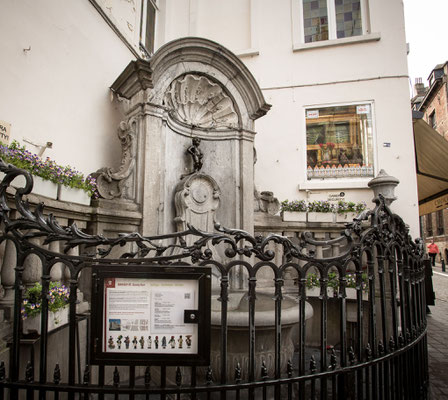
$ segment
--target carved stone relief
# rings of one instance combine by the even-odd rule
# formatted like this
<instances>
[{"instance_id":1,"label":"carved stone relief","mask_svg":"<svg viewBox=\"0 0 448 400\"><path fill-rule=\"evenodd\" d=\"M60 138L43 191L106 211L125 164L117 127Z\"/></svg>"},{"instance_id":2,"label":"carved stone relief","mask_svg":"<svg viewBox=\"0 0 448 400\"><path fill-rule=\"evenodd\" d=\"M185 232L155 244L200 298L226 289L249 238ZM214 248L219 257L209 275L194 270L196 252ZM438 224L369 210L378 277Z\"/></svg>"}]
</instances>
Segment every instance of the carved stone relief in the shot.
<instances>
[{"instance_id":1,"label":"carved stone relief","mask_svg":"<svg viewBox=\"0 0 448 400\"><path fill-rule=\"evenodd\" d=\"M195 173L181 181L177 186L175 196L176 217L175 222L177 226L177 231L184 231L189 223L196 228L205 231L210 232L214 231L215 215L220 203L220 199L221 193L219 187L214 179L207 175L200 173Z\"/></svg>"},{"instance_id":2,"label":"carved stone relief","mask_svg":"<svg viewBox=\"0 0 448 400\"><path fill-rule=\"evenodd\" d=\"M91 175L97 179L97 186L100 197L106 199L112 199L122 197L131 197L125 194L126 180L129 178L135 167L135 133L134 126L136 120L132 119L127 122L123 121L119 123L118 133L118 137L121 143L122 151L120 166L117 168L105 167L100 169Z\"/></svg>"},{"instance_id":3,"label":"carved stone relief","mask_svg":"<svg viewBox=\"0 0 448 400\"><path fill-rule=\"evenodd\" d=\"M207 129L234 129L238 127L238 116L235 110L232 99L225 93L220 85L212 82L204 76L188 74L173 81L165 94L163 104L169 108L170 117L182 123L196 127Z\"/></svg>"},{"instance_id":4,"label":"carved stone relief","mask_svg":"<svg viewBox=\"0 0 448 400\"><path fill-rule=\"evenodd\" d=\"M256 191L254 193L254 212L261 212L266 213L270 215L274 215L278 213L280 209L280 203L278 199L274 196L273 192L267 191L260 192Z\"/></svg>"}]
</instances>

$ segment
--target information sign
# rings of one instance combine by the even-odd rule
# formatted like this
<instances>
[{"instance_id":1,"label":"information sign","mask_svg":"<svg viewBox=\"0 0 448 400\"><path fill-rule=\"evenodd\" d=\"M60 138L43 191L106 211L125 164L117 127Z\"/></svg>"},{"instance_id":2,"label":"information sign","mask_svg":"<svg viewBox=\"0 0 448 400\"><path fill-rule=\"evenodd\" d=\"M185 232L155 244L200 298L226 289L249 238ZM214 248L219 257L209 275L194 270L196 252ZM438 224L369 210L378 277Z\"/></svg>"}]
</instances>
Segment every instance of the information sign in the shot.
<instances>
[{"instance_id":1,"label":"information sign","mask_svg":"<svg viewBox=\"0 0 448 400\"><path fill-rule=\"evenodd\" d=\"M8 122L0 120L0 142L4 144L9 144L10 142L11 126Z\"/></svg>"},{"instance_id":2,"label":"information sign","mask_svg":"<svg viewBox=\"0 0 448 400\"><path fill-rule=\"evenodd\" d=\"M209 355L210 301L210 281L211 273L209 268L193 267L178 267L141 266L125 271L121 268L109 267L95 268L92 305L92 347L93 363L124 363L128 360L150 360L153 364L200 365L208 363Z\"/></svg>"}]
</instances>

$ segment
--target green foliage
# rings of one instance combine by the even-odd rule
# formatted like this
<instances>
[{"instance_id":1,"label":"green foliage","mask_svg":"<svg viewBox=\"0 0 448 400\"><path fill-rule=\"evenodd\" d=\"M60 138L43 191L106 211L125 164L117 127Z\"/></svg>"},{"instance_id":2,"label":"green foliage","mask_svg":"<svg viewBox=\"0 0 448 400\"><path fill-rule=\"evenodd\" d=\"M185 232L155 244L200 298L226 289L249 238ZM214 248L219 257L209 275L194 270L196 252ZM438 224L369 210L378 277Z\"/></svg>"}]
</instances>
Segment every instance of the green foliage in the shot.
<instances>
[{"instance_id":1,"label":"green foliage","mask_svg":"<svg viewBox=\"0 0 448 400\"><path fill-rule=\"evenodd\" d=\"M308 203L308 212L312 212L329 213L334 212L334 205L328 201L323 201L317 200L319 201L313 201Z\"/></svg>"},{"instance_id":2,"label":"green foliage","mask_svg":"<svg viewBox=\"0 0 448 400\"><path fill-rule=\"evenodd\" d=\"M281 211L288 211L311 212L319 212L324 213L335 212L339 214L342 214L351 212L356 213L360 213L366 209L366 202L359 202L357 203L353 202L339 201L336 205L328 201L313 201L308 203L304 200L295 200L293 201L285 200L281 202Z\"/></svg>"},{"instance_id":3,"label":"green foliage","mask_svg":"<svg viewBox=\"0 0 448 400\"><path fill-rule=\"evenodd\" d=\"M33 317L41 313L42 305L42 287L40 283L36 283L35 285L27 290L24 297L21 311L23 320L29 317ZM48 294L48 308L50 312L55 312L65 307L69 301L69 289L59 282L50 282Z\"/></svg>"},{"instance_id":4,"label":"green foliage","mask_svg":"<svg viewBox=\"0 0 448 400\"><path fill-rule=\"evenodd\" d=\"M305 200L296 200L292 201L284 200L281 204L281 211L289 211L306 212L308 208L306 203Z\"/></svg>"},{"instance_id":5,"label":"green foliage","mask_svg":"<svg viewBox=\"0 0 448 400\"><path fill-rule=\"evenodd\" d=\"M336 292L339 288L340 284L339 277L336 272L328 272L328 280L327 287L331 288ZM319 276L315 273L309 273L306 277L306 288L311 289L314 287L320 287L320 281ZM356 278L356 274L352 272L348 272L345 276L346 280L346 288L357 288ZM367 273L361 273L361 288L365 293L368 289L368 278Z\"/></svg>"}]
</instances>

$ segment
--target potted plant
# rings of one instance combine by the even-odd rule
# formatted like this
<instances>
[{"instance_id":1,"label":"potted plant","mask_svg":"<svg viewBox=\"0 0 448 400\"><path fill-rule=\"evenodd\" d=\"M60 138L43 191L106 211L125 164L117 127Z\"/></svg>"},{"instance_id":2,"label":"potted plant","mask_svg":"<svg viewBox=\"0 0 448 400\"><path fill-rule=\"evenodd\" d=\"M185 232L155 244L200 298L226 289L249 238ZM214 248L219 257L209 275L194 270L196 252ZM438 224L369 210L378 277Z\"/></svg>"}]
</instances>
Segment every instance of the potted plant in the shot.
<instances>
[{"instance_id":1,"label":"potted plant","mask_svg":"<svg viewBox=\"0 0 448 400\"><path fill-rule=\"evenodd\" d=\"M58 199L62 201L66 201L80 204L89 205L91 197L94 197L96 186L96 180L90 176L85 179L82 173L73 169L69 165L63 168L61 175L61 182L58 191Z\"/></svg>"},{"instance_id":2,"label":"potted plant","mask_svg":"<svg viewBox=\"0 0 448 400\"><path fill-rule=\"evenodd\" d=\"M48 294L48 332L60 326L68 323L68 315L69 289L59 282L50 282ZM23 333L26 334L35 331L39 334L41 333L41 318L40 314L42 310L42 287L40 283L36 283L35 285L27 290L24 297L21 310L23 323Z\"/></svg>"},{"instance_id":3,"label":"potted plant","mask_svg":"<svg viewBox=\"0 0 448 400\"><path fill-rule=\"evenodd\" d=\"M355 203L350 201L348 202L343 201L339 201L335 207L336 211L336 222L350 222L362 212L366 209L366 203L364 202Z\"/></svg>"},{"instance_id":4,"label":"potted plant","mask_svg":"<svg viewBox=\"0 0 448 400\"><path fill-rule=\"evenodd\" d=\"M308 222L334 222L334 205L327 201L313 201L308 204Z\"/></svg>"},{"instance_id":5,"label":"potted plant","mask_svg":"<svg viewBox=\"0 0 448 400\"><path fill-rule=\"evenodd\" d=\"M307 203L303 200L296 200L292 201L284 200L281 204L281 212L283 221L292 222L306 222L307 210Z\"/></svg>"}]
</instances>

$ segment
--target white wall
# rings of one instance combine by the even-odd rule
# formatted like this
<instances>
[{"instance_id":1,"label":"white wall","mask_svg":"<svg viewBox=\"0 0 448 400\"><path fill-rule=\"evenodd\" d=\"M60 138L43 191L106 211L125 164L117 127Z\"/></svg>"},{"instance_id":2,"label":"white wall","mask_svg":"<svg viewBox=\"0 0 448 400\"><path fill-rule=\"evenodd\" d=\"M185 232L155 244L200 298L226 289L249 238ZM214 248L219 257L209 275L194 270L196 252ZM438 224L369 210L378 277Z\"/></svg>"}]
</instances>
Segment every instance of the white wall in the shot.
<instances>
[{"instance_id":1,"label":"white wall","mask_svg":"<svg viewBox=\"0 0 448 400\"><path fill-rule=\"evenodd\" d=\"M127 40L137 51L139 50L140 32L140 20L142 0L133 0L129 1L117 0L92 0L103 10L105 14Z\"/></svg>"},{"instance_id":2,"label":"white wall","mask_svg":"<svg viewBox=\"0 0 448 400\"><path fill-rule=\"evenodd\" d=\"M131 53L105 22L89 1L49 0L2 0L0 16L0 119L10 122L12 138L21 141L25 138L38 143L53 142L53 149L46 150L45 155L64 165L68 164L87 174L105 166L116 166L120 158L120 145L115 133L121 116L116 102L112 102L109 87L133 58ZM36 151L32 146L26 145L30 151Z\"/></svg>"}]
</instances>

